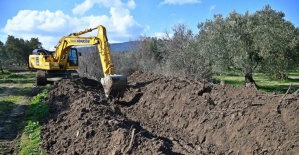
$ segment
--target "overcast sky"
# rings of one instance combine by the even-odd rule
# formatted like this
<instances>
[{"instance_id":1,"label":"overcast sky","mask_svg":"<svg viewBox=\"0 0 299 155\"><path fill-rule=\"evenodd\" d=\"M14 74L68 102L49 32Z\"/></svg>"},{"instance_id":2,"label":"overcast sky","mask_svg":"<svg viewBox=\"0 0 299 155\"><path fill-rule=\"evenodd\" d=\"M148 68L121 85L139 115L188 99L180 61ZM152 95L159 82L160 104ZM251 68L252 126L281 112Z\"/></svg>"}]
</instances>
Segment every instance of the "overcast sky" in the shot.
<instances>
[{"instance_id":1,"label":"overcast sky","mask_svg":"<svg viewBox=\"0 0 299 155\"><path fill-rule=\"evenodd\" d=\"M196 33L198 32L197 25L199 22L203 22L207 19L212 19L214 14L221 14L226 16L234 10L242 14L248 11L253 14L256 10L261 10L264 6L268 4L275 10L284 12L286 16L285 18L293 23L297 28L299 25L299 1L293 0L12 0L0 0L0 8L1 12L0 19L0 41L5 42L9 34L19 38L28 39L32 37L38 37L46 49L53 49L61 37L69 34L73 32L77 32L88 28L92 28L98 25L104 25L108 32L108 36L110 43L124 42L137 39L142 35L159 37L163 37L164 31L172 32L173 26L180 23L185 24Z\"/></svg>"}]
</instances>

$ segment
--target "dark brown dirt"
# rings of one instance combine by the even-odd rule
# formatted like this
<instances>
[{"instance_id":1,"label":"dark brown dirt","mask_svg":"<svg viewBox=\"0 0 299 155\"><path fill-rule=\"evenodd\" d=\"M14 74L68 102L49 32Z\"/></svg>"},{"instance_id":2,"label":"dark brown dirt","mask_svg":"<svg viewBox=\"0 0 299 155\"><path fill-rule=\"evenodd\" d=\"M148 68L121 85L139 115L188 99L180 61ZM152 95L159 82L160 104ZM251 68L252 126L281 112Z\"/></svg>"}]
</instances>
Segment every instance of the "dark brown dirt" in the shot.
<instances>
[{"instance_id":1,"label":"dark brown dirt","mask_svg":"<svg viewBox=\"0 0 299 155\"><path fill-rule=\"evenodd\" d=\"M71 81L64 80L57 84L56 88L49 93L49 103L51 111L51 116L48 123L43 126L43 146L48 154L166 154L297 154L299 150L299 111L298 94L278 95L260 92L252 88L223 86L211 84L203 80L197 80L187 77L173 78L147 73L136 72L128 78L129 84L124 98L119 101L106 101L103 92L97 81L84 78Z\"/></svg>"}]
</instances>

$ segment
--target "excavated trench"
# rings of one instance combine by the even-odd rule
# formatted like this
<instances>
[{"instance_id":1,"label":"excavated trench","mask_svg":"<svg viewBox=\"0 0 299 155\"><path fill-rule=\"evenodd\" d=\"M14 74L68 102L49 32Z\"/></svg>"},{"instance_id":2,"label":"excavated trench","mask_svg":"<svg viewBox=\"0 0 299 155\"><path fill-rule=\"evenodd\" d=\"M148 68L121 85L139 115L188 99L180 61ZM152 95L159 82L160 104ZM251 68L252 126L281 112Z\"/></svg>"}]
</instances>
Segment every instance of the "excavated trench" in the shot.
<instances>
[{"instance_id":1,"label":"excavated trench","mask_svg":"<svg viewBox=\"0 0 299 155\"><path fill-rule=\"evenodd\" d=\"M298 94L274 95L276 94L263 93L251 88L224 86L212 84L200 79L193 79L188 77L172 78L149 73L136 72L128 77L128 86L125 95L121 100L107 101L101 86L97 81L85 78L73 80L61 80L50 93L48 102L51 114L47 123L43 125L42 134L44 141L43 146L48 154L109 154L113 155L122 154L212 154L295 154L299 152L299 111Z\"/></svg>"}]
</instances>

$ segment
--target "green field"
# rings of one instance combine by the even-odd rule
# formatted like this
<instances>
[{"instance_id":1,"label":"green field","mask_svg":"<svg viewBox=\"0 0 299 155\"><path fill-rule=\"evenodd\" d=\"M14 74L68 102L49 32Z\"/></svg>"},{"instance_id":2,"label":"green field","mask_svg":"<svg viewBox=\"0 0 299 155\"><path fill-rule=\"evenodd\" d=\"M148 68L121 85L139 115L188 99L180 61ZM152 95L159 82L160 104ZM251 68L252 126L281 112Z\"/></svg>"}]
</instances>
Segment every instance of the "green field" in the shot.
<instances>
[{"instance_id":1,"label":"green field","mask_svg":"<svg viewBox=\"0 0 299 155\"><path fill-rule=\"evenodd\" d=\"M35 82L35 77L36 73L34 72L29 71L27 72L17 73L13 73L5 70L4 73L0 73L0 84L3 83L18 83L22 84L31 83L31 84Z\"/></svg>"},{"instance_id":2,"label":"green field","mask_svg":"<svg viewBox=\"0 0 299 155\"><path fill-rule=\"evenodd\" d=\"M3 133L7 134L11 134L10 130L11 131L17 129L17 133L21 133L21 137L17 137L20 143L18 145L14 146L18 154L25 154L23 155L32 154L43 154L43 151L41 147L41 140L40 136L41 128L38 121L40 119L47 116L49 114L47 105L43 101L46 97L48 90L46 90L36 96L33 96L33 89L38 92L40 92L40 89L33 86L35 81L35 72L29 72L31 71L13 73L8 71L4 71L4 73L0 73L0 120ZM14 110L21 104L26 106L26 110L24 114L24 119L20 120L21 122L12 121L7 122L6 120L13 120L10 116L13 110ZM4 144L0 143L1 147L9 147ZM14 141L14 138L9 140Z\"/></svg>"},{"instance_id":3,"label":"green field","mask_svg":"<svg viewBox=\"0 0 299 155\"><path fill-rule=\"evenodd\" d=\"M286 80L274 80L270 79L264 74L260 73L256 73L253 75L253 79L255 80L259 90L261 91L268 92L285 93L291 85L290 91L293 92L299 89L299 72L292 72L290 73L289 74L289 78ZM239 86L244 85L244 76L235 74L227 74L229 75L214 76L213 78L220 81L221 80L225 81L226 84L235 86Z\"/></svg>"},{"instance_id":4,"label":"green field","mask_svg":"<svg viewBox=\"0 0 299 155\"><path fill-rule=\"evenodd\" d=\"M13 73L6 71L3 72L5 73L0 73L0 113L2 116L7 114L22 101L24 97L26 97L30 96L30 95L34 81L35 73L31 72L30 72L23 74Z\"/></svg>"}]
</instances>

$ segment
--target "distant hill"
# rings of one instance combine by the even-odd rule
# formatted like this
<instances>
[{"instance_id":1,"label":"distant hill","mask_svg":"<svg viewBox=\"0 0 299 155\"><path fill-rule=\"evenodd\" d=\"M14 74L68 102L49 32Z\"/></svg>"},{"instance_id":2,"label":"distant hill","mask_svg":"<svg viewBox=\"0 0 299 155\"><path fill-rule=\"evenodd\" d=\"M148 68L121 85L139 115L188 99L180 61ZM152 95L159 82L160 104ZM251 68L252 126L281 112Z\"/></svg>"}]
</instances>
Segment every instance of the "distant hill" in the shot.
<instances>
[{"instance_id":1,"label":"distant hill","mask_svg":"<svg viewBox=\"0 0 299 155\"><path fill-rule=\"evenodd\" d=\"M110 50L114 52L118 52L131 51L135 51L137 47L138 43L138 41L128 41L130 42L118 43L111 43L110 46Z\"/></svg>"}]
</instances>

